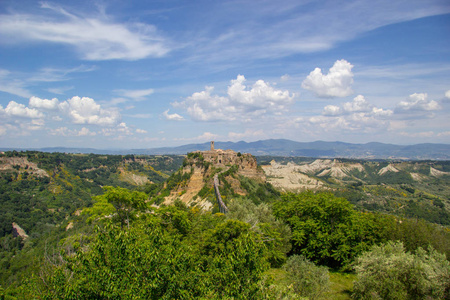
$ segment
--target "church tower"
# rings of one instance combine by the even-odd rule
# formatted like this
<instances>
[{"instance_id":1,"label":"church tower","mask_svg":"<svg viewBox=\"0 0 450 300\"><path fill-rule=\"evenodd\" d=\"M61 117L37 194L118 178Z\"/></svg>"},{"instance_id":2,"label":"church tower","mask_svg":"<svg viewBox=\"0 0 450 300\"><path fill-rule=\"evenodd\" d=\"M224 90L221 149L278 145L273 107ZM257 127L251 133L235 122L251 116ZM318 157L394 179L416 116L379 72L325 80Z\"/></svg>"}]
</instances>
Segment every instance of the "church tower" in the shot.
<instances>
[{"instance_id":1,"label":"church tower","mask_svg":"<svg viewBox=\"0 0 450 300\"><path fill-rule=\"evenodd\" d=\"M214 151L214 141L211 141L211 151Z\"/></svg>"}]
</instances>

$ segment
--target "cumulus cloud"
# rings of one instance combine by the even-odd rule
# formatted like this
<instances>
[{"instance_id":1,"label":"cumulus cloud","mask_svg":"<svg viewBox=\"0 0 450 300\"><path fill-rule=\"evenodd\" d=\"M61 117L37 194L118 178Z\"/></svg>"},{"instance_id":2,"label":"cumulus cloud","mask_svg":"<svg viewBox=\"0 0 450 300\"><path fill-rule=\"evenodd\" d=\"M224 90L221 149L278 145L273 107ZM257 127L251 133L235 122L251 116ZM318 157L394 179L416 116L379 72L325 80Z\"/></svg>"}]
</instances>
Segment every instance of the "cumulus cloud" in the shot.
<instances>
[{"instance_id":1,"label":"cumulus cloud","mask_svg":"<svg viewBox=\"0 0 450 300\"><path fill-rule=\"evenodd\" d=\"M163 116L168 120L175 121L181 121L185 119L180 115L175 113L173 114L169 114L169 110L167 110L163 112Z\"/></svg>"},{"instance_id":2,"label":"cumulus cloud","mask_svg":"<svg viewBox=\"0 0 450 300\"><path fill-rule=\"evenodd\" d=\"M367 112L371 110L372 106L370 103L365 100L364 96L360 95L359 95L354 98L352 102L348 102L343 105L343 109L348 112Z\"/></svg>"},{"instance_id":3,"label":"cumulus cloud","mask_svg":"<svg viewBox=\"0 0 450 300\"><path fill-rule=\"evenodd\" d=\"M95 136L96 134L97 133L90 131L88 128L84 127L76 134L79 136Z\"/></svg>"},{"instance_id":4,"label":"cumulus cloud","mask_svg":"<svg viewBox=\"0 0 450 300\"><path fill-rule=\"evenodd\" d=\"M327 105L324 109L322 113L325 116L329 116L348 115L356 113L360 113L368 115L381 117L384 116L389 116L393 114L393 111L375 107L375 106L368 102L363 95L359 95L354 98L352 102L348 102L344 103L341 107L333 105Z\"/></svg>"},{"instance_id":5,"label":"cumulus cloud","mask_svg":"<svg viewBox=\"0 0 450 300\"><path fill-rule=\"evenodd\" d=\"M326 105L324 109L322 114L326 116L332 116L341 115L343 112L341 108L337 106L333 105Z\"/></svg>"},{"instance_id":6,"label":"cumulus cloud","mask_svg":"<svg viewBox=\"0 0 450 300\"><path fill-rule=\"evenodd\" d=\"M59 104L60 110L72 118L73 123L78 124L88 124L104 126L113 126L119 123L121 116L117 110L113 109L104 109L91 98L85 97L81 97L76 96L69 99Z\"/></svg>"},{"instance_id":7,"label":"cumulus cloud","mask_svg":"<svg viewBox=\"0 0 450 300\"><path fill-rule=\"evenodd\" d=\"M196 139L202 141L206 141L204 140L208 141L217 139L219 136L216 134L214 134L210 132L204 132L203 134L195 138Z\"/></svg>"},{"instance_id":8,"label":"cumulus cloud","mask_svg":"<svg viewBox=\"0 0 450 300\"><path fill-rule=\"evenodd\" d=\"M23 14L5 14L0 16L0 33L4 41L12 42L23 41L32 41L56 43L68 45L76 50L85 60L106 60L115 59L136 60L148 57L161 57L169 51L167 40L159 34L155 26L141 23L127 24L115 23L105 16L92 16L88 17L75 15L61 8L44 3L42 7L43 9L39 15Z\"/></svg>"},{"instance_id":9,"label":"cumulus cloud","mask_svg":"<svg viewBox=\"0 0 450 300\"><path fill-rule=\"evenodd\" d=\"M425 93L415 93L411 95L410 95L408 99L399 103L396 108L396 112L400 113L404 112L413 111L429 111L427 112L439 110L441 107L437 101L427 99L428 95Z\"/></svg>"},{"instance_id":10,"label":"cumulus cloud","mask_svg":"<svg viewBox=\"0 0 450 300\"><path fill-rule=\"evenodd\" d=\"M142 134L146 134L148 132L146 130L140 129L136 129L136 133Z\"/></svg>"},{"instance_id":11,"label":"cumulus cloud","mask_svg":"<svg viewBox=\"0 0 450 300\"><path fill-rule=\"evenodd\" d=\"M340 106L330 105L325 106L322 112L322 116L317 116L311 117L306 121L312 125L322 127L325 131L342 130L368 132L381 129L385 129L390 125L389 117L393 115L393 111L388 109L377 108L366 100L363 95L359 95L354 98L352 102L348 102L344 103Z\"/></svg>"},{"instance_id":12,"label":"cumulus cloud","mask_svg":"<svg viewBox=\"0 0 450 300\"><path fill-rule=\"evenodd\" d=\"M302 83L302 88L312 91L319 97L329 98L336 97L345 97L350 95L353 93L351 86L353 83L353 75L352 71L353 65L343 59L335 62L333 66L329 70L328 74L323 74L321 68L315 68Z\"/></svg>"},{"instance_id":13,"label":"cumulus cloud","mask_svg":"<svg viewBox=\"0 0 450 300\"><path fill-rule=\"evenodd\" d=\"M22 135L29 135L30 131L43 130L48 131L51 135L70 136L94 136L98 134L109 135L115 134L118 136L131 135L131 131L121 120L121 115L117 109L113 108L105 108L96 102L92 98L76 96L62 102L55 98L51 99L42 99L34 96L29 99L29 107L11 100L4 109L0 104L0 125L7 129L7 134ZM105 128L106 126L107 131L94 131L88 125ZM61 123L59 127L55 129L50 127L55 122ZM86 125L80 129L79 125ZM49 126L44 125L49 124Z\"/></svg>"},{"instance_id":14,"label":"cumulus cloud","mask_svg":"<svg viewBox=\"0 0 450 300\"><path fill-rule=\"evenodd\" d=\"M449 90L445 92L445 97L448 99L450 99L450 90Z\"/></svg>"},{"instance_id":15,"label":"cumulus cloud","mask_svg":"<svg viewBox=\"0 0 450 300\"><path fill-rule=\"evenodd\" d=\"M37 97L33 96L32 96L29 101L29 107L41 109L50 110L54 110L58 108L59 103L58 99L54 98L50 100L46 99L41 99Z\"/></svg>"},{"instance_id":16,"label":"cumulus cloud","mask_svg":"<svg viewBox=\"0 0 450 300\"><path fill-rule=\"evenodd\" d=\"M4 113L8 116L14 117L29 118L33 119L37 118L41 118L45 116L44 115L43 113L36 109L30 108L22 104L20 104L14 101L10 101L9 103L4 110Z\"/></svg>"},{"instance_id":17,"label":"cumulus cloud","mask_svg":"<svg viewBox=\"0 0 450 300\"><path fill-rule=\"evenodd\" d=\"M294 95L290 95L289 91L276 90L267 83L262 80L257 80L250 88L244 84L246 80L243 75L238 75L236 79L231 81L228 87L226 97L212 94L214 87L206 87L204 91L195 93L184 101L179 103L177 102L171 104L175 107L180 107L186 109L187 113L195 120L199 121L232 120L240 119L244 121L266 113L278 113L286 111L289 106L294 102Z\"/></svg>"}]
</instances>

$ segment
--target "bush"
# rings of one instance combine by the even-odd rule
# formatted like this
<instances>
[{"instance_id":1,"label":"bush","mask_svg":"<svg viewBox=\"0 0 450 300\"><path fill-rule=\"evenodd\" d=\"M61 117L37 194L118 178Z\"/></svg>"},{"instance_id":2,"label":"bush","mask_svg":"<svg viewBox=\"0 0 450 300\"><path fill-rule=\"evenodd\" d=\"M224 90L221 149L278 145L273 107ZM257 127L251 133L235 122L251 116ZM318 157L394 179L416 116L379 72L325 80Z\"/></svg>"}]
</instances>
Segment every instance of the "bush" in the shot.
<instances>
[{"instance_id":1,"label":"bush","mask_svg":"<svg viewBox=\"0 0 450 300\"><path fill-rule=\"evenodd\" d=\"M369 251L363 254L357 259L355 268L357 275L357 279L354 285L354 292L353 297L356 299L449 299L450 273L450 263L446 260L445 255L439 253L430 247L428 251L419 248L415 254L405 251L403 243L391 241L384 245L375 246Z\"/></svg>"},{"instance_id":2,"label":"bush","mask_svg":"<svg viewBox=\"0 0 450 300\"><path fill-rule=\"evenodd\" d=\"M288 279L291 283L293 290L301 296L307 297L310 299L323 299L330 286L328 268L321 266L317 266L303 256L299 255L294 255L289 258L283 268L288 272Z\"/></svg>"}]
</instances>

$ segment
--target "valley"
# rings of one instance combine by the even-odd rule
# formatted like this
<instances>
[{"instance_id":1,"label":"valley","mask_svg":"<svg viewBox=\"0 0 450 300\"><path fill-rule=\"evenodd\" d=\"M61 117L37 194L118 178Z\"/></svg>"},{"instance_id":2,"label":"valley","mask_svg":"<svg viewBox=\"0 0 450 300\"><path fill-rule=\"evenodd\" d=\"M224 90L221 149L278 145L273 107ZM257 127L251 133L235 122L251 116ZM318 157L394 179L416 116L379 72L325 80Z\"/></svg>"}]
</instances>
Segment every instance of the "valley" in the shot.
<instances>
[{"instance_id":1,"label":"valley","mask_svg":"<svg viewBox=\"0 0 450 300\"><path fill-rule=\"evenodd\" d=\"M124 230L131 233L150 222L156 222L166 234L185 235L190 247L210 247L201 243L211 238L208 232L229 226L227 230L250 231L254 239L264 241L264 255L260 257L272 266L272 273L290 277L289 272L279 269L292 255L303 254L317 264L327 266L335 270L334 279L344 278L352 260L371 245L393 240L401 240L409 252L430 244L441 253L450 254L450 231L450 161L414 161L265 156L255 156L230 150L215 149L211 144L209 150L191 152L186 155L117 155L50 153L31 151L20 152L12 151L0 154L0 265L0 289L6 286L9 295L21 295L20 288L28 286L26 277L42 272L43 257L56 259L59 251L74 251L81 255L98 236L97 230L111 230L117 234ZM299 247L297 227L286 213L286 209L296 213L304 209L308 211L317 207L328 210L332 221L333 210L350 213L341 220L340 231L331 230L323 233L334 237L334 244L344 244L333 250L340 255L330 257L307 247L324 241L317 240ZM214 189L215 176L222 199L230 211L226 214L220 213ZM114 202L117 197L137 197L145 202ZM277 283L271 293L285 293L286 285ZM316 222L333 222L325 216ZM126 212L126 218L122 217L118 228L117 218ZM211 276L212 269L207 269L204 276ZM311 212L303 217L309 218L315 214ZM65 266L59 262L55 266ZM324 242L323 247L331 246Z\"/></svg>"}]
</instances>

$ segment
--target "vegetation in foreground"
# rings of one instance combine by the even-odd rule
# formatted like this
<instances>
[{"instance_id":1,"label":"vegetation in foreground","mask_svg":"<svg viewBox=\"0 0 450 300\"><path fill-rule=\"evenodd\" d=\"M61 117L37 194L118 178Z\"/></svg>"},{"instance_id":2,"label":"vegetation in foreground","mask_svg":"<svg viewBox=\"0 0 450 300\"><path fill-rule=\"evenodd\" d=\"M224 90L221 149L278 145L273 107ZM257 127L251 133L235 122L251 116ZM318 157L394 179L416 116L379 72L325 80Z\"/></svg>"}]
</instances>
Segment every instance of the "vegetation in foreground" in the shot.
<instances>
[{"instance_id":1,"label":"vegetation in foreground","mask_svg":"<svg viewBox=\"0 0 450 300\"><path fill-rule=\"evenodd\" d=\"M450 234L447 228L418 220L402 218L384 214L358 211L346 199L324 192L306 192L298 194L284 194L276 198L254 200L254 197L241 197L229 203L230 212L225 215L205 212L178 202L171 206L157 208L149 205L148 195L138 188L105 187L103 195L92 197L93 205L84 209L81 215L69 215L64 224L73 223L73 227L53 226L39 236L24 240L7 235L3 236L1 242L2 284L1 297L12 299L90 299L342 299L369 299L373 296L388 299L444 299L449 296L450 267L446 258L450 252ZM395 293L387 293L394 287Z\"/></svg>"}]
</instances>

